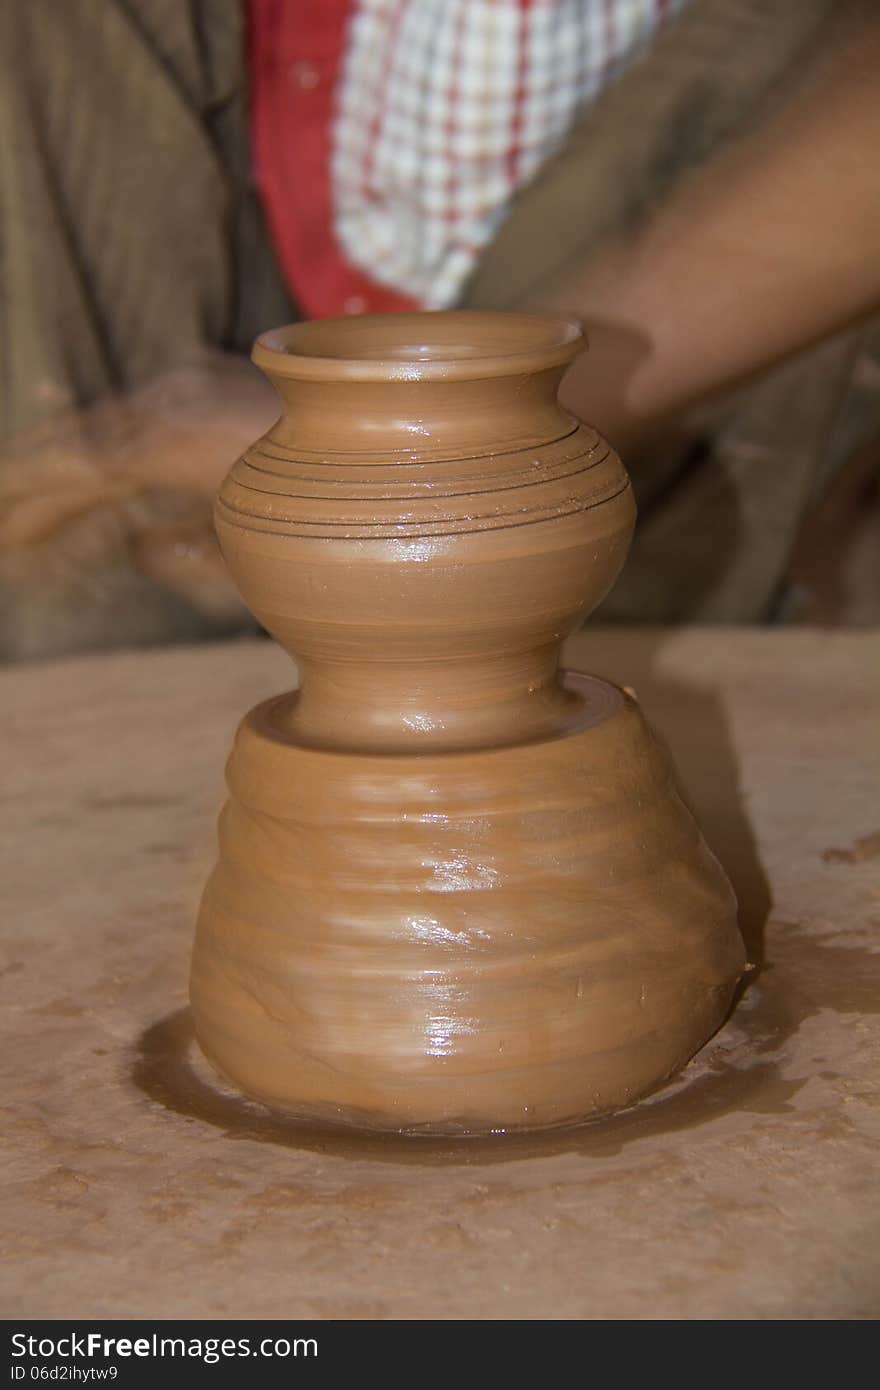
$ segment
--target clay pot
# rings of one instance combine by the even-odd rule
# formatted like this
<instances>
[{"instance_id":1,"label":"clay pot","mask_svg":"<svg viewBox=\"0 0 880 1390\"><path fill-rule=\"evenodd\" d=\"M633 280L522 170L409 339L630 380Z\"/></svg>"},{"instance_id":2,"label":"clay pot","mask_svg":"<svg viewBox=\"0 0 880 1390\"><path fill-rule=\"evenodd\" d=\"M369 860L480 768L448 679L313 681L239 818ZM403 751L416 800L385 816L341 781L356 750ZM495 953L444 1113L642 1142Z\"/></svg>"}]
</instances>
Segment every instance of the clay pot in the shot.
<instances>
[{"instance_id":1,"label":"clay pot","mask_svg":"<svg viewBox=\"0 0 880 1390\"><path fill-rule=\"evenodd\" d=\"M632 698L601 680L557 671L559 644L607 592L624 559L635 515L626 472L603 439L558 406L561 374L585 344L577 324L538 315L452 312L355 318L295 325L260 337L253 358L273 380L285 408L278 423L235 465L221 489L215 520L224 556L249 608L298 660L301 689L257 707L240 728L228 769L230 798L220 823L220 861L205 891L194 954L191 991L198 1041L221 1071L247 1091L313 1118L380 1128L443 1133L557 1125L624 1106L678 1069L721 1023L744 963L731 889L674 786L672 770Z\"/></svg>"}]
</instances>

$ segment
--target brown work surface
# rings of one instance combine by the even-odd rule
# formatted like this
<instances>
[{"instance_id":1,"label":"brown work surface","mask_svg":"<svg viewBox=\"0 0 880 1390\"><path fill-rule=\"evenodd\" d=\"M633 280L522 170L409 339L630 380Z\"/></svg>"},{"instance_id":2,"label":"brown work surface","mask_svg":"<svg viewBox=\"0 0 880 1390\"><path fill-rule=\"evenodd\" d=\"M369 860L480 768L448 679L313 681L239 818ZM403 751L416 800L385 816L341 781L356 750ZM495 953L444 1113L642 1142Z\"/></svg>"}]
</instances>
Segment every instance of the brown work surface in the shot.
<instances>
[{"instance_id":1,"label":"brown work surface","mask_svg":"<svg viewBox=\"0 0 880 1390\"><path fill-rule=\"evenodd\" d=\"M7 1102L4 1317L869 1318L880 1312L877 1165L880 839L877 636L738 629L643 632L595 629L570 643L570 663L635 687L651 719L667 734L710 841L728 868L743 905L751 960L763 962L732 1017L677 1082L633 1110L574 1132L486 1141L362 1140L309 1133L216 1085L190 1045L186 1007L187 966L198 894L211 863L224 760L236 720L251 704L292 682L289 661L268 641L95 657L8 670L0 679L4 717L4 997L9 1032L2 1059Z\"/></svg>"}]
</instances>

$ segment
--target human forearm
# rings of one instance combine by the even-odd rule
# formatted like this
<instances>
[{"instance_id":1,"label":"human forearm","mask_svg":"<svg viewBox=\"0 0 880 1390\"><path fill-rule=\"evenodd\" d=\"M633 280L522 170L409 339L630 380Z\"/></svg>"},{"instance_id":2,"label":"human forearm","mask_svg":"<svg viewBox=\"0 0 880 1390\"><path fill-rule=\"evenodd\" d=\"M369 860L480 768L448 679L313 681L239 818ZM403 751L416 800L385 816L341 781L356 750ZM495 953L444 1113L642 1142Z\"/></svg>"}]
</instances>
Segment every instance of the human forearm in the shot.
<instances>
[{"instance_id":1,"label":"human forearm","mask_svg":"<svg viewBox=\"0 0 880 1390\"><path fill-rule=\"evenodd\" d=\"M608 244L540 304L581 314L590 330L594 351L571 372L565 386L567 401L625 447L660 418L725 387L837 330L880 304L880 22L871 19L849 34L805 75L786 103L751 133L721 151L673 191L668 200L631 234Z\"/></svg>"}]
</instances>

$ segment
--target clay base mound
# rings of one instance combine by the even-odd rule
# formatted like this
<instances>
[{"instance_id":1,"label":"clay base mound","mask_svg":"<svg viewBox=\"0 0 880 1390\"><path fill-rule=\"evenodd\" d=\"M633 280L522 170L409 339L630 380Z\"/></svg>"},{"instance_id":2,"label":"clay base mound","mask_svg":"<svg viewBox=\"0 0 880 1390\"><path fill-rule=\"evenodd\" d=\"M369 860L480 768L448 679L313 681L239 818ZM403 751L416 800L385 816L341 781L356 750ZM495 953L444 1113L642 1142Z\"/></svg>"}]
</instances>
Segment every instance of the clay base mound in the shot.
<instances>
[{"instance_id":1,"label":"clay base mound","mask_svg":"<svg viewBox=\"0 0 880 1390\"><path fill-rule=\"evenodd\" d=\"M603 681L568 674L565 685L583 704L561 737L487 749L416 755L330 752L296 744L289 731L293 694L254 709L239 730L228 771L230 799L221 818L220 860L204 893L190 985L197 1037L208 1058L245 1091L313 1118L373 1128L443 1134L547 1127L581 1120L627 1106L680 1068L722 1023L745 962L731 889L676 788L672 766L632 698Z\"/></svg>"}]
</instances>

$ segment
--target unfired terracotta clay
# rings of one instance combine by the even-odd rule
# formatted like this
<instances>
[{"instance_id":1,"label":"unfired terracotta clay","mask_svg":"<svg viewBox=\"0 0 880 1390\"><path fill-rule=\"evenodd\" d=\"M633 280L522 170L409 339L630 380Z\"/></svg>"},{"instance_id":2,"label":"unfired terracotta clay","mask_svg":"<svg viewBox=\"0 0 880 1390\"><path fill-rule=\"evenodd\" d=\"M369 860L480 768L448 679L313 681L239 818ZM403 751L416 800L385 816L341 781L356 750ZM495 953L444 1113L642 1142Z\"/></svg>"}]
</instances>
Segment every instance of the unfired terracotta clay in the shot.
<instances>
[{"instance_id":1,"label":"unfired terracotta clay","mask_svg":"<svg viewBox=\"0 0 880 1390\"><path fill-rule=\"evenodd\" d=\"M284 403L278 423L234 466L221 491L215 516L222 548L247 604L298 661L301 688L254 709L239 729L228 770L230 797L220 823L220 860L203 896L190 990L199 1042L219 1069L248 1092L314 1118L402 1131L455 1132L561 1125L625 1106L680 1068L722 1021L745 962L731 889L679 793L669 761L630 695L596 678L557 671L559 644L606 593L623 562L635 517L627 474L607 443L556 403L561 374L585 344L577 324L536 315L451 312L308 322L265 334L253 352Z\"/></svg>"}]
</instances>

